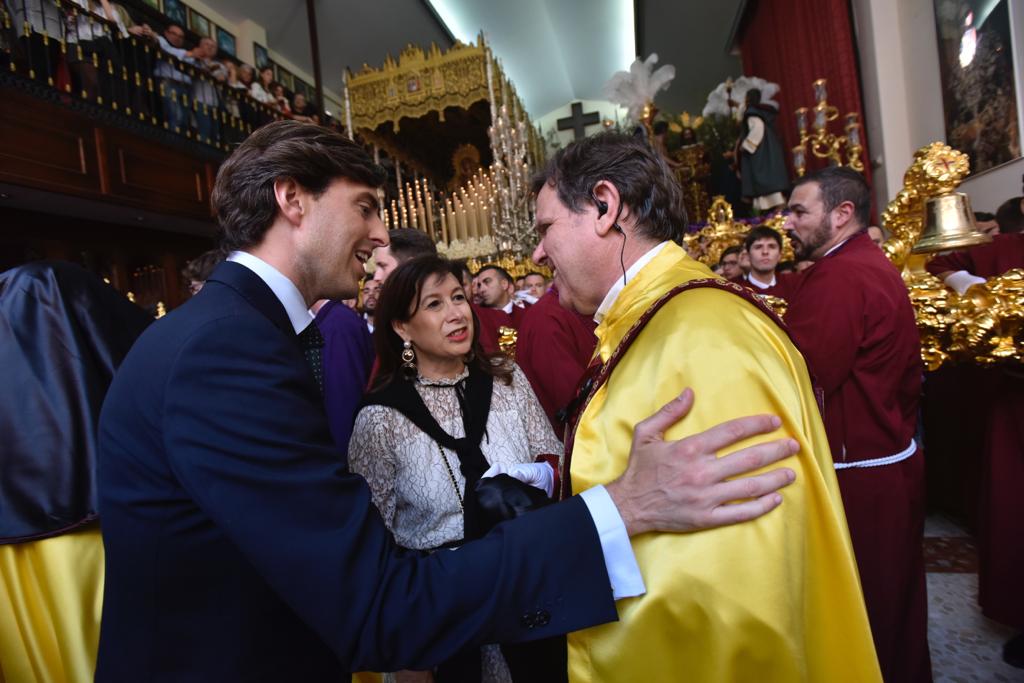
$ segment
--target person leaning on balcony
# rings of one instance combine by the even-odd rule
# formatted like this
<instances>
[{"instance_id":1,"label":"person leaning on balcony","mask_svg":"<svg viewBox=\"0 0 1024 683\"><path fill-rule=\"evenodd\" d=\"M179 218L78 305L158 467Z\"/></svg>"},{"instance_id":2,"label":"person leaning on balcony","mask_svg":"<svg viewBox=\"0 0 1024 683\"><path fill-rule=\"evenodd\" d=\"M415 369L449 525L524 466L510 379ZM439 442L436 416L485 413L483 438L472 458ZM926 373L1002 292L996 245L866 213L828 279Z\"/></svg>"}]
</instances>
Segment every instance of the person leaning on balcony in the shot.
<instances>
[{"instance_id":1,"label":"person leaning on balcony","mask_svg":"<svg viewBox=\"0 0 1024 683\"><path fill-rule=\"evenodd\" d=\"M255 100L266 104L273 105L275 101L274 97L271 93L271 85L274 79L274 69L268 65L259 70L259 79L251 84L250 93Z\"/></svg>"},{"instance_id":2,"label":"person leaning on balcony","mask_svg":"<svg viewBox=\"0 0 1024 683\"><path fill-rule=\"evenodd\" d=\"M193 115L198 139L209 144L214 144L219 141L219 108L221 104L217 83L225 83L228 75L226 67L215 59L218 48L213 38L202 37L193 52L198 63L204 73L197 75L192 81Z\"/></svg>"},{"instance_id":3,"label":"person leaning on balcony","mask_svg":"<svg viewBox=\"0 0 1024 683\"><path fill-rule=\"evenodd\" d=\"M71 0L72 4L83 10L65 14L67 52L69 67L73 77L73 86L76 93L83 93L87 99L96 101L100 98L107 103L115 98L114 85L119 82L122 60L114 45L113 39L128 36L128 27L123 18L123 9L108 0ZM107 77L112 73L118 77Z\"/></svg>"},{"instance_id":4,"label":"person leaning on balcony","mask_svg":"<svg viewBox=\"0 0 1024 683\"><path fill-rule=\"evenodd\" d=\"M315 105L308 101L307 96L301 92L293 94L292 105L292 118L296 120L312 123L320 123L319 113Z\"/></svg>"},{"instance_id":5,"label":"person leaning on balcony","mask_svg":"<svg viewBox=\"0 0 1024 683\"><path fill-rule=\"evenodd\" d=\"M61 14L55 2L51 0L13 0L5 4L13 16L13 26L18 37L13 56L13 63L20 72L33 78L44 81L49 77L54 77L59 59L59 39L64 39L64 29ZM43 40L46 35L50 40Z\"/></svg>"},{"instance_id":6,"label":"person leaning on balcony","mask_svg":"<svg viewBox=\"0 0 1024 683\"><path fill-rule=\"evenodd\" d=\"M180 133L184 133L189 121L187 105L192 80L190 76L180 70L173 60L158 58L154 71L159 81L164 107L164 121L170 130ZM185 35L184 29L179 24L171 23L165 29L162 35L156 35L155 38L161 51L181 62L196 64L191 51L184 49Z\"/></svg>"}]
</instances>

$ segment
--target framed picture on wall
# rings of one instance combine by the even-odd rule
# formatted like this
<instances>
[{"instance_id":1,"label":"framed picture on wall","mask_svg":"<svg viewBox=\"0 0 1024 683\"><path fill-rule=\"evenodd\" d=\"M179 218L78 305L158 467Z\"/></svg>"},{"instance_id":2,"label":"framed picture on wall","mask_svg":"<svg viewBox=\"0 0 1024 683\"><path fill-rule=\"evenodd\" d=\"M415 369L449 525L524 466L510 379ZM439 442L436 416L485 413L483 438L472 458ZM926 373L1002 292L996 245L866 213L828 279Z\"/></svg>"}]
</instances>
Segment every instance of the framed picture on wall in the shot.
<instances>
[{"instance_id":1,"label":"framed picture on wall","mask_svg":"<svg viewBox=\"0 0 1024 683\"><path fill-rule=\"evenodd\" d=\"M289 71L278 65L277 72L277 79L289 92L294 92L295 84L294 75Z\"/></svg>"},{"instance_id":2,"label":"framed picture on wall","mask_svg":"<svg viewBox=\"0 0 1024 683\"><path fill-rule=\"evenodd\" d=\"M158 11L161 11L161 5L160 0L142 0L145 4L149 6Z\"/></svg>"},{"instance_id":3,"label":"framed picture on wall","mask_svg":"<svg viewBox=\"0 0 1024 683\"><path fill-rule=\"evenodd\" d=\"M201 37L213 37L211 23L208 18L197 12L190 7L188 11L189 21L189 28Z\"/></svg>"},{"instance_id":4,"label":"framed picture on wall","mask_svg":"<svg viewBox=\"0 0 1024 683\"><path fill-rule=\"evenodd\" d=\"M236 56L236 41L235 36L223 28L218 26L216 29L216 39L219 50L220 50L232 56Z\"/></svg>"},{"instance_id":5,"label":"framed picture on wall","mask_svg":"<svg viewBox=\"0 0 1024 683\"><path fill-rule=\"evenodd\" d=\"M184 28L188 26L187 7L179 0L163 0L163 12L171 22L178 24Z\"/></svg>"},{"instance_id":6,"label":"framed picture on wall","mask_svg":"<svg viewBox=\"0 0 1024 683\"><path fill-rule=\"evenodd\" d=\"M271 63L270 62L267 48L259 44L254 42L253 47L255 66L257 69L261 69Z\"/></svg>"},{"instance_id":7,"label":"framed picture on wall","mask_svg":"<svg viewBox=\"0 0 1024 683\"><path fill-rule=\"evenodd\" d=\"M972 174L992 168L1021 156L1021 113L1017 108L1016 70L1024 67L1014 62L1009 1L982 2L978 0L934 0L947 144L969 155Z\"/></svg>"}]
</instances>

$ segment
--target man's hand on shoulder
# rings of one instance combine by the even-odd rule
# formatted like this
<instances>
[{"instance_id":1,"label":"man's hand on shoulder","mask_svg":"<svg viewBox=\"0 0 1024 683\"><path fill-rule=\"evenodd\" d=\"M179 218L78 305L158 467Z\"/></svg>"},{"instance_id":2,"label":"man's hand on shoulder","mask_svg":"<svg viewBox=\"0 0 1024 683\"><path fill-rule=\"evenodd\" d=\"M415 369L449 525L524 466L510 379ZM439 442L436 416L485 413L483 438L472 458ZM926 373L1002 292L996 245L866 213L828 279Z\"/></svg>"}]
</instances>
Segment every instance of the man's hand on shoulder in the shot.
<instances>
[{"instance_id":1,"label":"man's hand on shoulder","mask_svg":"<svg viewBox=\"0 0 1024 683\"><path fill-rule=\"evenodd\" d=\"M798 442L789 438L753 445L720 458L715 453L750 437L775 431L781 423L778 417L769 415L743 417L720 424L704 432L673 442L663 441L664 432L688 413L694 402L693 390L687 389L682 395L636 426L627 468L620 477L606 486L631 536L650 531L685 532L727 525L754 519L768 513L783 501L778 490L795 481L795 473L785 467L752 477L734 478L777 462L799 452Z\"/></svg>"}]
</instances>

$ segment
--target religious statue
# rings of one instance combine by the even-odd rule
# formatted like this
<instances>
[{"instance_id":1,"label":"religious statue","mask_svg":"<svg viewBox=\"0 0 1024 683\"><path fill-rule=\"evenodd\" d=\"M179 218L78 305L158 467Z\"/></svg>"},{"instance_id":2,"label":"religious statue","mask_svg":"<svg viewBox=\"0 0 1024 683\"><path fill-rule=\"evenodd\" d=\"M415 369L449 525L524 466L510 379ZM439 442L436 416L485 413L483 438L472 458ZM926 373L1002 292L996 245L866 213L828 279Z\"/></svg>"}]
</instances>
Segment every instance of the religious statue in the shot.
<instances>
[{"instance_id":1,"label":"religious statue","mask_svg":"<svg viewBox=\"0 0 1024 683\"><path fill-rule=\"evenodd\" d=\"M781 206L785 201L784 193L790 185L783 146L773 126L779 110L762 102L761 90L752 87L746 94L746 104L742 121L741 134L736 146L735 155L738 162L743 199L751 202L755 210L766 210Z\"/></svg>"},{"instance_id":2,"label":"religious statue","mask_svg":"<svg viewBox=\"0 0 1024 683\"><path fill-rule=\"evenodd\" d=\"M480 152L474 145L466 143L458 146L452 156L453 177L449 183L449 187L453 192L467 185L481 170Z\"/></svg>"}]
</instances>

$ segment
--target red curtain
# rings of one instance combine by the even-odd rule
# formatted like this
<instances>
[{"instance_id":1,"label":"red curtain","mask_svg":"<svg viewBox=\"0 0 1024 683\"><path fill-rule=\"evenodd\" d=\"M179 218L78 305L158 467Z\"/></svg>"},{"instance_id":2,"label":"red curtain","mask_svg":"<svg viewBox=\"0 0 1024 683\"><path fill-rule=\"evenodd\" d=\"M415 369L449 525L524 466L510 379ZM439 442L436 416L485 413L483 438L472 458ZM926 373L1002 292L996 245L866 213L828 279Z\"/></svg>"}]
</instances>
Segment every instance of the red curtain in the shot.
<instances>
[{"instance_id":1,"label":"red curtain","mask_svg":"<svg viewBox=\"0 0 1024 683\"><path fill-rule=\"evenodd\" d=\"M812 82L819 78L827 78L828 103L839 109L840 118L830 124L830 133L843 134L845 113L852 112L860 113L862 144L866 147L861 159L865 166L865 176L870 183L866 133L862 130L864 120L860 88L859 72L849 0L753 0L748 6L737 42L741 52L745 75L758 77L780 84L781 92L774 98L780 103L780 113L776 126L787 152L799 143L794 110L801 106L811 108L815 103ZM812 170L828 165L826 161L818 159L807 151L807 169ZM809 111L808 126L812 124L813 116ZM792 172L792 157L786 156Z\"/></svg>"}]
</instances>

